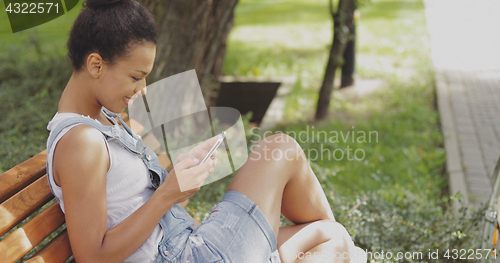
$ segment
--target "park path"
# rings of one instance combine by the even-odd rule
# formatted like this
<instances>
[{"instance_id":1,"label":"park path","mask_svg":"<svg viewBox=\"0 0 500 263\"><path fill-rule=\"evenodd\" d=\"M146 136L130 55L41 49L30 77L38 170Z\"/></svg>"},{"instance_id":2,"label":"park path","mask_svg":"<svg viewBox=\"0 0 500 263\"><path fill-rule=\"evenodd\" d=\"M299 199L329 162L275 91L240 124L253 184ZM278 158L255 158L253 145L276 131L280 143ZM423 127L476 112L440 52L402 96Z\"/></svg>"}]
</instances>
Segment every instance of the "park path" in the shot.
<instances>
[{"instance_id":1,"label":"park path","mask_svg":"<svg viewBox=\"0 0 500 263\"><path fill-rule=\"evenodd\" d=\"M424 0L426 8L426 15L428 28L431 39L431 46L433 59L436 71L436 83L438 103L442 128L445 139L445 145L447 160L447 170L449 174L449 187L451 195L459 192L464 196L464 205L477 207L487 201L491 192L493 183L490 177L500 153L500 15L500 1L490 0ZM455 202L455 208L458 209L461 205Z\"/></svg>"}]
</instances>

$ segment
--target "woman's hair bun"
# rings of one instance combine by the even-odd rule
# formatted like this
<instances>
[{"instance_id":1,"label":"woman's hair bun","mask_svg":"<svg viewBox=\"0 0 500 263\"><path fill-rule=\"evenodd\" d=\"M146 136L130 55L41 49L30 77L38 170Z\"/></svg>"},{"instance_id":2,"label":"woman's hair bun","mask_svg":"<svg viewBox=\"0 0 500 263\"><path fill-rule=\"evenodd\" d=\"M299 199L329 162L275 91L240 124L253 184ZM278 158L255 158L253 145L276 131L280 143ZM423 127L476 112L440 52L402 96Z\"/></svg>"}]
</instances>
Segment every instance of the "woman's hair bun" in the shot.
<instances>
[{"instance_id":1,"label":"woman's hair bun","mask_svg":"<svg viewBox=\"0 0 500 263\"><path fill-rule=\"evenodd\" d=\"M119 2L125 1L127 0L89 0L85 1L85 7L96 9L95 8L105 7Z\"/></svg>"}]
</instances>

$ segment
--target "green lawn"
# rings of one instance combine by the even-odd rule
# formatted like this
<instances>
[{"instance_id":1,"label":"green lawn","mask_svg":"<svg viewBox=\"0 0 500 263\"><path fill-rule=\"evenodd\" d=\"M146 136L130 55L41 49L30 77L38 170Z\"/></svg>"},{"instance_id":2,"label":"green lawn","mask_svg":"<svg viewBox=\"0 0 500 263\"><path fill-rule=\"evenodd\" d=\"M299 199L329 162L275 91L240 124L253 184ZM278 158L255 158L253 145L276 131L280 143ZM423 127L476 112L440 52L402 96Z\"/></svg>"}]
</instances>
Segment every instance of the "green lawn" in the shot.
<instances>
[{"instance_id":1,"label":"green lawn","mask_svg":"<svg viewBox=\"0 0 500 263\"><path fill-rule=\"evenodd\" d=\"M314 159L315 150L328 149L331 153L337 149L359 149L358 153L365 152L365 158L361 161L338 160L340 156L326 158L313 162L320 176L331 183L328 188L341 196L352 196L364 192L397 185L406 186L412 191L423 191L437 197L446 186L446 177L441 173L445 156L442 146L442 136L438 128L438 116L435 107L432 63L422 1L375 1L361 8L357 31L357 76L362 79L381 79L383 84L376 92L357 100L334 91L331 107L331 115L326 122L312 124L310 120L314 111L332 36L332 20L328 11L328 1L241 1L236 10L235 27L231 33L223 73L230 75L293 75L298 77L293 94L288 98L286 112L289 123L278 127L277 131L296 133L309 127L310 136L334 132L347 136L347 132L358 134L371 132L378 135L378 142L344 142L331 137L326 143L303 139L299 139L304 149Z\"/></svg>"},{"instance_id":2,"label":"green lawn","mask_svg":"<svg viewBox=\"0 0 500 263\"><path fill-rule=\"evenodd\" d=\"M328 120L313 124L312 119L332 36L332 24L327 0L283 0L279 1L241 0L236 8L235 25L229 37L223 73L227 75L270 76L297 76L297 81L286 102L285 115L286 123L275 127L274 132L295 133L324 189L337 219L344 224L354 237L357 244L371 251L425 251L438 248L470 248L476 239L475 231L480 213L472 213L470 217L451 214L449 207L446 175L443 170L445 157L435 98L434 75L422 0L375 0L360 9L360 18L357 29L357 77L361 84L371 80L381 83L375 91L362 97L350 95L346 92L334 91ZM14 34L11 33L5 13L0 12L0 98L0 137L0 173L44 149L48 132L45 126L57 109L57 102L70 74L64 54L68 31L80 9L79 5L66 15L38 27ZM188 210L195 211L201 218L223 194L232 177L228 177L204 187L191 200ZM338 155L349 149L363 153L361 160L349 160ZM361 133L372 134L372 142L358 140ZM329 151L337 154L316 158L314 152ZM341 139L349 133L358 135L354 141ZM300 131L309 131L306 136L299 137Z\"/></svg>"},{"instance_id":3,"label":"green lawn","mask_svg":"<svg viewBox=\"0 0 500 263\"><path fill-rule=\"evenodd\" d=\"M329 116L324 122L314 123L312 119L332 37L332 22L328 10L328 1L291 1L241 1L236 8L235 26L230 34L223 73L229 75L263 76L290 75L296 76L298 80L287 100L285 112L286 122L274 128L272 132L283 132L295 137L309 157L310 163L326 193L337 219L345 225L360 246L374 252L383 250L392 252L423 251L459 246L476 248L477 233L482 211L471 212L464 209L457 215L452 214L449 201L459 196L448 197L447 176L444 172L445 155L435 96L434 74L423 4L420 0L391 1L375 0L360 9L360 18L357 24L357 77L361 84L371 80L381 83L376 90L364 96L353 96L346 92L334 91ZM189 206L194 210L207 211L222 194L231 178L227 178L202 189ZM374 134L371 142L356 138L353 142L352 133L361 134ZM352 160L352 155L357 149L360 160ZM322 159L316 155L322 151L326 153ZM432 262L448 262L444 257ZM342 139L347 133L351 135L347 141ZM345 155L348 150L351 154L351 160Z\"/></svg>"},{"instance_id":4,"label":"green lawn","mask_svg":"<svg viewBox=\"0 0 500 263\"><path fill-rule=\"evenodd\" d=\"M42 44L40 46L43 52L55 52L62 55L66 53L65 45L68 37L69 31L80 11L83 1L80 1L80 3L67 13L55 19L41 25L25 30L13 34L10 25L7 14L7 12L1 11L0 14L0 57L3 57L13 52L13 49L19 52L18 59L29 58L36 55L36 48L29 48L37 42ZM4 10L4 4L3 0L0 0L0 7ZM18 44L23 43L23 45Z\"/></svg>"},{"instance_id":5,"label":"green lawn","mask_svg":"<svg viewBox=\"0 0 500 263\"><path fill-rule=\"evenodd\" d=\"M57 105L61 94L71 73L66 60L66 43L69 31L81 8L81 2L67 14L39 26L15 33L12 33L6 12L0 12L0 101L0 137L0 172L6 171L15 165L38 153L46 148L45 144L48 136L46 126L57 110ZM4 4L1 0L0 7L4 8Z\"/></svg>"}]
</instances>

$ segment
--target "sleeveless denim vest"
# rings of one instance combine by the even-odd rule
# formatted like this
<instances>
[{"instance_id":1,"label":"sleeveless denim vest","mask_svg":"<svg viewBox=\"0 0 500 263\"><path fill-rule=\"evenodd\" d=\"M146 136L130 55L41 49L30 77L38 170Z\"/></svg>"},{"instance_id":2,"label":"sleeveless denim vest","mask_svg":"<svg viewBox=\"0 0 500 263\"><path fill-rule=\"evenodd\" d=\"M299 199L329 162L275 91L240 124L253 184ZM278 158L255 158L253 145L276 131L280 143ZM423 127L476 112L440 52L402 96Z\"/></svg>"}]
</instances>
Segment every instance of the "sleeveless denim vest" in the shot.
<instances>
[{"instance_id":1,"label":"sleeveless denim vest","mask_svg":"<svg viewBox=\"0 0 500 263\"><path fill-rule=\"evenodd\" d=\"M126 123L122 120L121 115L112 112L103 107L102 109L105 114L112 118L118 118L123 128L118 125L110 126L106 126L93 119L82 116L77 116L69 118L61 122L50 134L47 145L50 150L58 134L65 128L75 124L84 124L100 131L105 137L107 141L116 141L127 150L141 158L144 163L149 170L152 184L155 189L164 182L168 172L164 168L159 165L158 157L150 148L145 145L140 136L135 134ZM178 235L187 228L193 229L195 224L194 220L179 204L175 204L162 218L159 223L164 234L161 245L167 243L174 237ZM137 139L137 144L133 139ZM57 201L61 201L56 197ZM53 193L52 186L50 186Z\"/></svg>"}]
</instances>

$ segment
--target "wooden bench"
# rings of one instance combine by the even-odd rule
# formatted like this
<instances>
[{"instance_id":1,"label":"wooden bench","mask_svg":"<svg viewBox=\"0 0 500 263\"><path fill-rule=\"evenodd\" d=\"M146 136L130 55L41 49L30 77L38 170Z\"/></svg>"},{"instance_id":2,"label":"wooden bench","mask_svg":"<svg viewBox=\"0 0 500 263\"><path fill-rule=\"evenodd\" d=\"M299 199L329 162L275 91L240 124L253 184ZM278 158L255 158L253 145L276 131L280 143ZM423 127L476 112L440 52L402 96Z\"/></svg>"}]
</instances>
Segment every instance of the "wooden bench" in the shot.
<instances>
[{"instance_id":1,"label":"wooden bench","mask_svg":"<svg viewBox=\"0 0 500 263\"><path fill-rule=\"evenodd\" d=\"M64 228L59 234L46 244L25 262L32 262L59 263L69 261L74 262L67 232L65 228L65 218L49 187L46 172L46 162L47 152L45 150L31 158L0 175L0 235L2 239L0 243L0 263L16 262L57 230ZM160 144L151 134L143 138L145 144L155 151L160 148ZM167 168L171 166L170 158L165 152L158 154L161 167ZM132 126L135 133L141 134L144 128L136 122ZM122 113L123 119L127 120L127 113ZM39 212L35 216L31 216L34 212ZM24 224L19 223L28 218ZM187 202L180 204L185 207ZM38 211L43 207L43 211Z\"/></svg>"}]
</instances>

